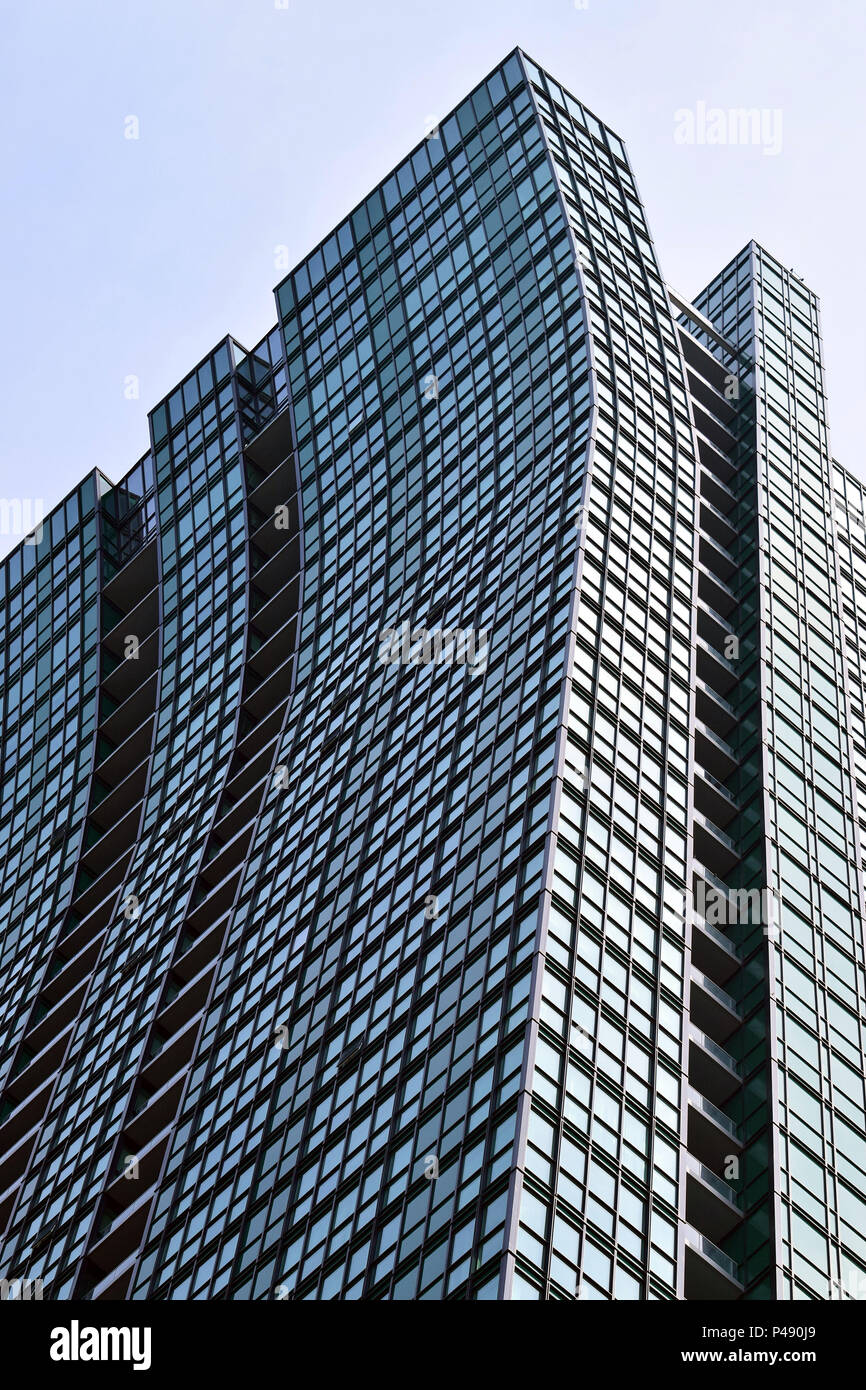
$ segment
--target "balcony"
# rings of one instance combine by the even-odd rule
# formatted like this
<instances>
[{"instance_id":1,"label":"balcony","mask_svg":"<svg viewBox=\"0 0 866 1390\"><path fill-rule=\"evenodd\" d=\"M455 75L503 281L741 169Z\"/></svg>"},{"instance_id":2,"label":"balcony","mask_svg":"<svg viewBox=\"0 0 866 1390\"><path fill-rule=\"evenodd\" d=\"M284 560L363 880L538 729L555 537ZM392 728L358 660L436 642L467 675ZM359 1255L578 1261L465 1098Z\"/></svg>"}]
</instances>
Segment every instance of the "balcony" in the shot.
<instances>
[{"instance_id":1,"label":"balcony","mask_svg":"<svg viewBox=\"0 0 866 1390\"><path fill-rule=\"evenodd\" d=\"M720 379L717 372L711 374L689 369L688 374L690 391L693 401L697 401L726 431L736 420L736 404L725 394L728 378L718 362L717 367L723 372Z\"/></svg>"},{"instance_id":2,"label":"balcony","mask_svg":"<svg viewBox=\"0 0 866 1390\"><path fill-rule=\"evenodd\" d=\"M255 436L245 445L245 455L253 462L255 466L266 474L270 474L292 455L292 436L290 414L287 408L281 408Z\"/></svg>"},{"instance_id":3,"label":"balcony","mask_svg":"<svg viewBox=\"0 0 866 1390\"><path fill-rule=\"evenodd\" d=\"M158 1029L150 1037L150 1054L140 1069L138 1081L156 1091L189 1062L193 1054L200 1023L199 1015L194 1015L173 1035L164 1039Z\"/></svg>"},{"instance_id":4,"label":"balcony","mask_svg":"<svg viewBox=\"0 0 866 1390\"><path fill-rule=\"evenodd\" d=\"M738 498L730 486L707 468L701 460L699 464L699 486L701 497L711 503L726 519L730 519L732 514L738 506Z\"/></svg>"},{"instance_id":5,"label":"balcony","mask_svg":"<svg viewBox=\"0 0 866 1390\"><path fill-rule=\"evenodd\" d=\"M710 1240L689 1224L685 1224L685 1299L691 1301L726 1301L740 1298L744 1292L736 1263Z\"/></svg>"},{"instance_id":6,"label":"balcony","mask_svg":"<svg viewBox=\"0 0 866 1390\"><path fill-rule=\"evenodd\" d=\"M690 1083L706 1098L720 1106L724 1105L741 1086L741 1078L736 1060L723 1048L693 1024L689 1024L688 1036L689 1048L688 1074Z\"/></svg>"},{"instance_id":7,"label":"balcony","mask_svg":"<svg viewBox=\"0 0 866 1390\"><path fill-rule=\"evenodd\" d=\"M699 561L696 567L698 584L698 596L703 599L715 610L727 616L734 611L739 601L737 596L731 587L709 566Z\"/></svg>"},{"instance_id":8,"label":"balcony","mask_svg":"<svg viewBox=\"0 0 866 1390\"><path fill-rule=\"evenodd\" d=\"M294 459L291 453L286 454L278 463L262 476L263 450L258 450L258 462L252 463L257 476L248 478L247 506L265 515L273 515L277 506L287 503L291 512L297 513L298 507ZM253 455L249 446L245 454L251 462ZM275 452L280 452L281 444ZM254 441L252 449L256 448Z\"/></svg>"},{"instance_id":9,"label":"balcony","mask_svg":"<svg viewBox=\"0 0 866 1390\"><path fill-rule=\"evenodd\" d=\"M99 722L100 733L111 743L117 747L121 744L152 715L156 704L157 686L157 675L155 673L133 691L123 703L116 704L110 713L104 713Z\"/></svg>"},{"instance_id":10,"label":"balcony","mask_svg":"<svg viewBox=\"0 0 866 1390\"><path fill-rule=\"evenodd\" d=\"M219 885L217 889L196 894L187 911L186 918L186 929L195 940L220 925L225 930L234 900L236 888L236 882L234 878L231 883ZM190 979L191 974L184 977Z\"/></svg>"},{"instance_id":11,"label":"balcony","mask_svg":"<svg viewBox=\"0 0 866 1390\"><path fill-rule=\"evenodd\" d=\"M153 536L110 578L103 584L102 597L123 612L129 611L131 605L156 585L158 580L158 570L156 537Z\"/></svg>"},{"instance_id":12,"label":"balcony","mask_svg":"<svg viewBox=\"0 0 866 1390\"><path fill-rule=\"evenodd\" d=\"M15 1104L7 1089L3 1094L4 1105L8 1100L13 1107L0 1119L0 1154L4 1154L15 1147L34 1125L41 1122L49 1101L54 1082L54 1077L48 1077L31 1095Z\"/></svg>"},{"instance_id":13,"label":"balcony","mask_svg":"<svg viewBox=\"0 0 866 1390\"><path fill-rule=\"evenodd\" d=\"M107 654L102 683L102 689L121 705L132 693L154 675L158 667L159 636L154 632L140 643L138 658L122 659L118 660L111 654Z\"/></svg>"},{"instance_id":14,"label":"balcony","mask_svg":"<svg viewBox=\"0 0 866 1390\"><path fill-rule=\"evenodd\" d=\"M699 498L699 512L701 529L710 536L719 544L726 549L730 549L735 546L738 536L737 529L733 522L706 497Z\"/></svg>"},{"instance_id":15,"label":"balcony","mask_svg":"<svg viewBox=\"0 0 866 1390\"><path fill-rule=\"evenodd\" d=\"M709 645L721 651L729 640L737 635L734 628L728 618L717 611L704 599L698 596L697 603L697 632Z\"/></svg>"},{"instance_id":16,"label":"balcony","mask_svg":"<svg viewBox=\"0 0 866 1390\"><path fill-rule=\"evenodd\" d=\"M204 964L200 970L191 979L181 982L180 977L175 985L167 990L159 1013L156 1018L156 1023L167 1035L175 1032L201 1013L208 999L216 957Z\"/></svg>"},{"instance_id":17,"label":"balcony","mask_svg":"<svg viewBox=\"0 0 866 1390\"><path fill-rule=\"evenodd\" d=\"M129 1284L138 1256L139 1251L135 1250L87 1292L80 1290L75 1293L76 1299L89 1299L95 1301L121 1301L128 1297Z\"/></svg>"},{"instance_id":18,"label":"balcony","mask_svg":"<svg viewBox=\"0 0 866 1390\"><path fill-rule=\"evenodd\" d=\"M74 987L89 979L98 959L102 945L101 938L97 937L84 946L74 956L68 957L56 949L39 993L53 1004L67 996Z\"/></svg>"},{"instance_id":19,"label":"balcony","mask_svg":"<svg viewBox=\"0 0 866 1390\"><path fill-rule=\"evenodd\" d=\"M119 1212L125 1210L142 1194L143 1190L153 1185L159 1176L173 1127L167 1126L164 1130L142 1148L133 1153L130 1146L121 1144L117 1152L116 1175L108 1184L105 1190L105 1199ZM127 1177L126 1157L135 1157L137 1177Z\"/></svg>"},{"instance_id":20,"label":"balcony","mask_svg":"<svg viewBox=\"0 0 866 1390\"><path fill-rule=\"evenodd\" d=\"M736 479L739 469L733 457L733 451L727 452L707 436L698 424L697 428L699 457L701 464L721 480L724 484L729 484Z\"/></svg>"},{"instance_id":21,"label":"balcony","mask_svg":"<svg viewBox=\"0 0 866 1390\"><path fill-rule=\"evenodd\" d=\"M695 854L717 874L721 876L728 875L739 861L740 855L735 841L723 830L700 811L696 809L693 814Z\"/></svg>"},{"instance_id":22,"label":"balcony","mask_svg":"<svg viewBox=\"0 0 866 1390\"><path fill-rule=\"evenodd\" d=\"M88 843L80 857L80 868L97 878L134 844L140 816L140 795L136 800L128 796L129 805L127 810L118 802L118 817L108 829L102 830L92 823L88 824ZM134 775L136 785L143 791L143 773L140 767Z\"/></svg>"},{"instance_id":23,"label":"balcony","mask_svg":"<svg viewBox=\"0 0 866 1390\"><path fill-rule=\"evenodd\" d=\"M287 642L284 647L282 663L278 666L248 693L244 697L244 706L256 720L263 719L288 700L291 691L294 660L294 650ZM253 673L248 666L248 676Z\"/></svg>"},{"instance_id":24,"label":"balcony","mask_svg":"<svg viewBox=\"0 0 866 1390\"><path fill-rule=\"evenodd\" d=\"M15 1140L14 1144L7 1148L5 1144L0 1154L0 1213L4 1212L7 1206L11 1206L23 1175L26 1171L30 1156L41 1128L41 1116L38 1123L34 1123L28 1131ZM2 1236L11 1210L4 1217L0 1214L0 1236Z\"/></svg>"},{"instance_id":25,"label":"balcony","mask_svg":"<svg viewBox=\"0 0 866 1390\"><path fill-rule=\"evenodd\" d=\"M98 776L106 785L113 789L126 779L132 771L149 758L151 745L152 717L140 725L120 745L112 746L107 739L100 738L100 751L97 767Z\"/></svg>"},{"instance_id":26,"label":"balcony","mask_svg":"<svg viewBox=\"0 0 866 1390\"><path fill-rule=\"evenodd\" d=\"M718 782L724 782L735 773L739 765L739 760L732 746L699 719L695 720L695 749L696 757L703 767L710 771Z\"/></svg>"},{"instance_id":27,"label":"balcony","mask_svg":"<svg viewBox=\"0 0 866 1390\"><path fill-rule=\"evenodd\" d=\"M737 442L723 423L709 410L697 400L693 392L691 398L696 429L722 457L732 454ZM717 408L715 399L713 405L713 412Z\"/></svg>"},{"instance_id":28,"label":"balcony","mask_svg":"<svg viewBox=\"0 0 866 1390\"><path fill-rule=\"evenodd\" d=\"M739 673L736 667L711 643L699 634L696 639L697 675L721 695L726 696L739 681ZM698 616L700 622L700 609Z\"/></svg>"},{"instance_id":29,"label":"balcony","mask_svg":"<svg viewBox=\"0 0 866 1390\"><path fill-rule=\"evenodd\" d=\"M221 805L219 818L212 829L214 838L225 844L250 825L255 819L261 803L261 786L254 786L239 800L232 799L225 792Z\"/></svg>"},{"instance_id":30,"label":"balcony","mask_svg":"<svg viewBox=\"0 0 866 1390\"><path fill-rule=\"evenodd\" d=\"M139 1109L126 1120L124 1130L133 1152L137 1152L151 1142L158 1133L174 1120L187 1073L187 1064L184 1068L158 1091L151 1095L143 1097Z\"/></svg>"},{"instance_id":31,"label":"balcony","mask_svg":"<svg viewBox=\"0 0 866 1390\"><path fill-rule=\"evenodd\" d=\"M71 912L64 924L63 933L56 944L68 958L75 954L88 942L97 938L104 932L107 918L110 914L113 907L113 900L96 903L95 907L86 914Z\"/></svg>"},{"instance_id":32,"label":"balcony","mask_svg":"<svg viewBox=\"0 0 866 1390\"><path fill-rule=\"evenodd\" d=\"M111 1207L104 1208L104 1225L101 1233L88 1252L88 1260L98 1269L106 1273L111 1272L120 1262L136 1252L145 1231L152 1201L152 1189L140 1194L137 1200L122 1211L115 1213Z\"/></svg>"},{"instance_id":33,"label":"balcony","mask_svg":"<svg viewBox=\"0 0 866 1390\"><path fill-rule=\"evenodd\" d=\"M103 870L95 877L83 869L79 871L76 882L73 901L76 910L82 918L88 916L98 904L104 904L109 912L113 911L114 903L117 893L123 884L132 852L132 846L127 846L111 865Z\"/></svg>"},{"instance_id":34,"label":"balcony","mask_svg":"<svg viewBox=\"0 0 866 1390\"><path fill-rule=\"evenodd\" d=\"M244 705L239 723L237 741L235 746L236 764L248 765L251 759L259 756L265 748L271 748L282 731L284 710L282 706L278 706L268 714L255 719Z\"/></svg>"},{"instance_id":35,"label":"balcony","mask_svg":"<svg viewBox=\"0 0 866 1390\"><path fill-rule=\"evenodd\" d=\"M138 809L143 798L148 773L148 760L142 760L127 777L108 789L103 797L91 807L88 819L88 832L93 828L101 830L104 836L112 833L131 810ZM81 862L89 864L86 853Z\"/></svg>"},{"instance_id":36,"label":"balcony","mask_svg":"<svg viewBox=\"0 0 866 1390\"><path fill-rule=\"evenodd\" d=\"M742 1022L738 1005L734 999L708 976L696 968L693 963L690 973L690 1017L695 1026L707 1033L718 1042L722 1043L735 1032Z\"/></svg>"},{"instance_id":37,"label":"balcony","mask_svg":"<svg viewBox=\"0 0 866 1390\"><path fill-rule=\"evenodd\" d=\"M40 1052L50 1038L64 1031L71 1021L77 1016L89 984L89 978L85 978L72 987L58 1002L49 1006L49 1001L40 994L37 998L29 1019L23 1041L33 1054Z\"/></svg>"},{"instance_id":38,"label":"balcony","mask_svg":"<svg viewBox=\"0 0 866 1390\"><path fill-rule=\"evenodd\" d=\"M109 600L103 598L103 646L122 660L125 654L125 643L127 635L134 635L142 642L157 629L159 622L159 602L158 589L154 587L142 597L137 596L131 609L120 609ZM114 622L108 621L113 616Z\"/></svg>"},{"instance_id":39,"label":"balcony","mask_svg":"<svg viewBox=\"0 0 866 1390\"><path fill-rule=\"evenodd\" d=\"M718 826L724 828L740 813L740 807L727 786L702 767L696 765L695 788L695 803L701 811L705 811Z\"/></svg>"},{"instance_id":40,"label":"balcony","mask_svg":"<svg viewBox=\"0 0 866 1390\"><path fill-rule=\"evenodd\" d=\"M53 1077L60 1071L70 1038L71 1018L61 1030L52 1034L44 1041L40 1050L36 1051L31 1044L26 1044L20 1049L16 1058L18 1069L9 1076L5 1092L7 1096L24 1097L40 1088L46 1079Z\"/></svg>"},{"instance_id":41,"label":"balcony","mask_svg":"<svg viewBox=\"0 0 866 1390\"><path fill-rule=\"evenodd\" d=\"M711 1240L717 1242L724 1239L739 1225L743 1218L738 1197L734 1189L691 1154L686 1154L686 1221Z\"/></svg>"},{"instance_id":42,"label":"balcony","mask_svg":"<svg viewBox=\"0 0 866 1390\"><path fill-rule=\"evenodd\" d=\"M177 977L186 984L193 980L206 966L213 963L219 955L230 912L226 911L220 919L211 927L204 930L200 936L194 938L189 930L192 914L187 918L187 933L182 940L185 948L172 964L172 970ZM227 907L232 906L233 894Z\"/></svg>"},{"instance_id":43,"label":"balcony","mask_svg":"<svg viewBox=\"0 0 866 1390\"><path fill-rule=\"evenodd\" d=\"M715 574L727 585L738 574L738 564L734 555L725 547L721 545L704 532L699 532L699 559L704 566Z\"/></svg>"},{"instance_id":44,"label":"balcony","mask_svg":"<svg viewBox=\"0 0 866 1390\"><path fill-rule=\"evenodd\" d=\"M297 524L294 528L277 526L278 515L272 511L263 515L262 519L251 535L250 543L260 554L268 560L276 556L285 555L288 570L289 556L294 553L298 543ZM255 517L260 514L256 510ZM292 520L291 514L287 520Z\"/></svg>"},{"instance_id":45,"label":"balcony","mask_svg":"<svg viewBox=\"0 0 866 1390\"><path fill-rule=\"evenodd\" d=\"M234 835L232 839L224 843L212 833L208 846L208 857L200 869L200 880L210 888L214 888L237 871L245 860L251 835L252 821Z\"/></svg>"},{"instance_id":46,"label":"balcony","mask_svg":"<svg viewBox=\"0 0 866 1390\"><path fill-rule=\"evenodd\" d=\"M705 918L695 915L692 924L692 962L702 973L723 984L734 975L741 965L740 957L735 947L715 925L707 922Z\"/></svg>"},{"instance_id":47,"label":"balcony","mask_svg":"<svg viewBox=\"0 0 866 1390\"><path fill-rule=\"evenodd\" d=\"M258 635L254 628L251 632L250 637L258 636L258 643L254 650L250 650L247 659L248 668L263 680L267 678L277 671L294 652L295 627L293 614L283 626L269 636Z\"/></svg>"},{"instance_id":48,"label":"balcony","mask_svg":"<svg viewBox=\"0 0 866 1390\"><path fill-rule=\"evenodd\" d=\"M295 536L271 557L262 556L259 563L254 569L254 582L256 587L269 597L275 596L300 574L301 566L300 538Z\"/></svg>"},{"instance_id":49,"label":"balcony","mask_svg":"<svg viewBox=\"0 0 866 1390\"><path fill-rule=\"evenodd\" d=\"M287 583L277 594L270 596L262 594L261 600L253 610L252 616L256 626L266 637L270 637L286 625L298 613L300 593L300 581L297 577L294 582Z\"/></svg>"},{"instance_id":50,"label":"balcony","mask_svg":"<svg viewBox=\"0 0 866 1390\"><path fill-rule=\"evenodd\" d=\"M677 323L678 336L686 361L700 373L702 377L718 383L724 376L724 366L684 325ZM679 296L675 290L668 286L668 290L672 302L678 311L685 313L694 325L699 323L700 315L694 306ZM713 326L705 321L706 329L711 331Z\"/></svg>"},{"instance_id":51,"label":"balcony","mask_svg":"<svg viewBox=\"0 0 866 1390\"><path fill-rule=\"evenodd\" d=\"M687 1147L690 1153L713 1172L723 1172L729 1159L740 1154L742 1146L735 1123L723 1112L690 1084L687 1091L688 1103L688 1132Z\"/></svg>"},{"instance_id":52,"label":"balcony","mask_svg":"<svg viewBox=\"0 0 866 1390\"><path fill-rule=\"evenodd\" d=\"M724 741L736 725L738 718L737 713L729 701L700 678L695 678L696 700L696 714L698 719Z\"/></svg>"}]
</instances>

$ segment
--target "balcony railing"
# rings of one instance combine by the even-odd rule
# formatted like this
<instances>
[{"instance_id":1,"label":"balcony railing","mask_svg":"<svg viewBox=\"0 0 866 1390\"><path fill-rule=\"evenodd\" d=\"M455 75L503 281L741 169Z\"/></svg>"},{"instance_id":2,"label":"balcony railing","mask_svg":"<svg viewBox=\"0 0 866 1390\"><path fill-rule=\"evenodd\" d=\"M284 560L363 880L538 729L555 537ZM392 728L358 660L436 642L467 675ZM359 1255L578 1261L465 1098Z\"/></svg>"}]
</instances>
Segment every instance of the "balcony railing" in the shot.
<instances>
[{"instance_id":1,"label":"balcony railing","mask_svg":"<svg viewBox=\"0 0 866 1390\"><path fill-rule=\"evenodd\" d=\"M737 1124L726 1114L700 1093L692 1086L688 1086L688 1099L689 1103L717 1125L732 1139L739 1145L741 1143Z\"/></svg>"},{"instance_id":2,"label":"balcony railing","mask_svg":"<svg viewBox=\"0 0 866 1390\"><path fill-rule=\"evenodd\" d=\"M731 1280L736 1284L740 1283L738 1266L735 1261L711 1241L692 1226L685 1224L685 1237L688 1244L716 1266Z\"/></svg>"}]
</instances>

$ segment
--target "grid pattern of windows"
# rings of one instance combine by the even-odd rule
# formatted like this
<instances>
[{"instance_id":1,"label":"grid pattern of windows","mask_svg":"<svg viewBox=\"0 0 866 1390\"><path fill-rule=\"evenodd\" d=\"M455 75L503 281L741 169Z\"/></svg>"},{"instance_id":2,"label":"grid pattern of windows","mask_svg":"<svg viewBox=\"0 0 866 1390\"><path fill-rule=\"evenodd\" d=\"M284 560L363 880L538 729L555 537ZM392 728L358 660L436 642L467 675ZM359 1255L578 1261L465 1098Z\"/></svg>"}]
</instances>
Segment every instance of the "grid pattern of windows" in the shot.
<instances>
[{"instance_id":1,"label":"grid pattern of windows","mask_svg":"<svg viewBox=\"0 0 866 1390\"><path fill-rule=\"evenodd\" d=\"M9 1201L13 1219L6 1235L6 1255L29 1268L36 1262L56 1297L71 1296L86 1246L110 1228L114 1214L98 1201L114 1177L118 1138L126 1118L142 1104L138 1078L153 1042L153 1023L225 775L235 744L240 675L246 649L246 524L236 408L228 345L221 346L153 416L153 453L113 490L101 480L102 570L98 564L94 484L85 485L94 499L73 537L91 563L69 565L58 612L75 624L72 634L91 687L88 700L68 688L83 672L68 660L62 625L62 710L75 711L73 730L82 750L68 758L85 776L74 814L91 811L77 863L54 899L41 887L40 923L53 912L53 934L33 935L39 950L23 983L44 980L35 1006L30 994L22 1019L27 1031L12 1068L11 1119L24 1123L27 1067L58 1071L41 1107L39 1136L16 1155L22 1182ZM158 529L159 557L142 588L120 609L124 564ZM70 979L69 1008L55 1002L64 974ZM41 1018L57 1008L61 1020L50 1031ZM73 598L75 580L82 584L84 634L79 602ZM62 722L47 751L61 752ZM57 537L53 518L42 544ZM58 809L75 824L66 798ZM60 561L72 553L64 541Z\"/></svg>"},{"instance_id":2,"label":"grid pattern of windows","mask_svg":"<svg viewBox=\"0 0 866 1390\"><path fill-rule=\"evenodd\" d=\"M866 1017L863 941L862 821L858 820L857 774L862 780L862 689L859 682L863 603L862 485L833 467L829 450L817 299L802 283L758 246L751 244L698 302L718 326L753 357L757 370L757 416L754 443L759 552L757 605L763 641L765 760L760 780L767 794L764 829L768 887L782 901L781 920L768 934L770 1042L777 1096L769 1142L774 1152L782 1224L776 1235L776 1280L771 1297L819 1299L861 1295L866 1266L861 1195L866 1177L863 1028Z\"/></svg>"},{"instance_id":3,"label":"grid pattern of windows","mask_svg":"<svg viewBox=\"0 0 866 1390\"><path fill-rule=\"evenodd\" d=\"M542 966L537 973L537 1027L512 1296L522 1298L670 1298L677 1293L677 1226L684 1057L682 900L686 888L695 452L677 336L622 143L555 83L526 60L572 233L586 294L596 405L591 477L581 515L578 581L558 768L559 790Z\"/></svg>"},{"instance_id":4,"label":"grid pattern of windows","mask_svg":"<svg viewBox=\"0 0 866 1390\"><path fill-rule=\"evenodd\" d=\"M782 1296L829 1298L835 1284L866 1276L862 1191L866 1180L863 1026L866 1004L863 934L862 853L854 811L853 759L845 713L845 661L832 516L832 485L817 305L814 295L757 247L754 254L756 356L763 374L760 448L766 466L761 491L767 519L766 628L768 643L770 864L784 901L782 928L776 950L775 1025L779 1067L779 1091Z\"/></svg>"},{"instance_id":5,"label":"grid pattern of windows","mask_svg":"<svg viewBox=\"0 0 866 1390\"><path fill-rule=\"evenodd\" d=\"M706 596L715 609L709 622L717 649L729 650L732 660L716 658L716 665L731 682L720 702L718 688L713 699L713 744L703 744L704 781L713 810L725 826L722 853L732 845L734 862L717 878L703 867L704 888L725 895L722 919L737 959L723 963L725 989L735 1027L723 1044L741 1084L723 1108L734 1119L739 1147L730 1144L713 1172L725 1182L727 1195L735 1201L742 1218L733 1231L717 1241L734 1265L746 1299L767 1299L773 1286L775 1246L773 1155L771 1136L774 1061L766 1014L770 975L767 906L772 901L764 821L764 737L761 666L764 657L760 597L756 581L761 562L762 512L758 504L760 467L756 449L756 372L752 334L754 299L750 249L746 248L696 299L684 319L690 331L720 363L715 387L729 398L726 420L730 443L725 455L730 471L724 482L716 475L706 497L725 511L723 520L713 513L711 530L702 536L699 560L706 561L709 546L714 577ZM760 909L738 909L727 890L760 901ZM699 714L710 719L705 703Z\"/></svg>"},{"instance_id":6,"label":"grid pattern of windows","mask_svg":"<svg viewBox=\"0 0 866 1390\"><path fill-rule=\"evenodd\" d=\"M0 568L0 851L6 868L0 892L0 1231L7 1275L41 1279L53 1299L523 1299L826 1298L866 1280L863 837L866 833L866 490L829 456L817 299L752 243L687 307L663 283L626 152L618 138L520 51L512 54L276 289L278 322L251 351L225 338L150 415L150 450L116 486L94 472ZM779 932L748 919L719 932L691 901L709 885L725 896L764 885L785 907Z\"/></svg>"},{"instance_id":7,"label":"grid pattern of windows","mask_svg":"<svg viewBox=\"0 0 866 1390\"><path fill-rule=\"evenodd\" d=\"M4 865L0 898L0 1007L4 1021L0 1046L0 1074L25 1087L36 1049L23 1043L32 1004L33 983L44 970L58 934L59 915L71 895L88 802L96 738L99 674L98 548L96 510L102 479L94 472L0 567L0 709L4 740L0 757L0 861ZM0 1122L4 1135L0 1173L0 1229L6 1225L13 1204L8 1189L7 1149L17 1148L25 1161L36 1138L29 1130L36 1115L14 1116L16 1102L7 1085L0 1101ZM58 1063L64 1039L52 1038L54 1063Z\"/></svg>"},{"instance_id":8,"label":"grid pattern of windows","mask_svg":"<svg viewBox=\"0 0 866 1390\"><path fill-rule=\"evenodd\" d=\"M515 57L476 91L279 289L303 515L304 556L297 675L278 763L289 775L267 797L204 1029L209 1059L194 1075L136 1283L136 1296L327 1297L497 1296L551 787L574 557L572 502L579 500L590 412L584 327L572 249L521 66ZM404 623L486 633L485 667L379 664L380 633Z\"/></svg>"}]
</instances>

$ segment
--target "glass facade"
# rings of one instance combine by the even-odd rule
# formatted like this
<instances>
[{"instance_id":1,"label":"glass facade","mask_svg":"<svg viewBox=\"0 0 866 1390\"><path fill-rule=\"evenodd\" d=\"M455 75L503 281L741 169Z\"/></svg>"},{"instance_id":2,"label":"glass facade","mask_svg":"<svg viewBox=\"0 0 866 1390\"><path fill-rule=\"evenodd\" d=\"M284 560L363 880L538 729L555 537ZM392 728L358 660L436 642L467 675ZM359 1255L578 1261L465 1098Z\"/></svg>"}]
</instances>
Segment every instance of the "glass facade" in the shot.
<instances>
[{"instance_id":1,"label":"glass facade","mask_svg":"<svg viewBox=\"0 0 866 1390\"><path fill-rule=\"evenodd\" d=\"M705 311L751 355L757 380L753 432L756 525L755 608L761 632L760 695L762 813L760 817L768 886L781 905L777 930L769 932L768 1013L772 1100L770 1142L777 1298L863 1297L866 1290L866 1247L862 1238L866 1173L863 1030L864 1015L863 698L858 648L864 612L863 486L833 463L829 447L817 299L797 277L753 243L706 293Z\"/></svg>"},{"instance_id":2,"label":"glass facade","mask_svg":"<svg viewBox=\"0 0 866 1390\"><path fill-rule=\"evenodd\" d=\"M40 1278L50 1299L828 1299L866 1272L858 1219L863 1158L863 867L858 799L866 796L864 489L829 456L816 297L753 243L690 305L664 285L627 155L619 139L519 50L491 74L276 290L277 324L250 352L228 337L150 414L150 451L116 486L95 471L0 568L4 671L0 844L4 855L0 1077L0 1236L7 1277Z\"/></svg>"}]
</instances>

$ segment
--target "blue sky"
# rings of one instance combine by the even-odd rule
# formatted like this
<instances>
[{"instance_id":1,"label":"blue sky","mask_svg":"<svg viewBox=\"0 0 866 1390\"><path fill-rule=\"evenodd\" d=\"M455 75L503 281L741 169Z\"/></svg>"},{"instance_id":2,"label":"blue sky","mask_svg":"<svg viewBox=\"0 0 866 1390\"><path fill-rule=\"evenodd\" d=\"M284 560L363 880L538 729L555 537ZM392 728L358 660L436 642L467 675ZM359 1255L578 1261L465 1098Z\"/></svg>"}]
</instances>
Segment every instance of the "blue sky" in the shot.
<instances>
[{"instance_id":1,"label":"blue sky","mask_svg":"<svg viewBox=\"0 0 866 1390\"><path fill-rule=\"evenodd\" d=\"M853 471L864 474L859 407L866 365L862 229L863 62L866 7L857 0L731 0L721 7L676 0L551 0L440 0L433 4L338 0L81 0L42 0L36 5L7 7L0 75L5 102L0 149L6 194L0 273L6 328L0 352L0 496L38 496L49 509L94 465L117 479L147 450L147 412L227 331L250 346L275 322L272 288L283 275L276 257L301 258L423 135L428 118L444 113L518 43L626 140L666 279L685 296L694 295L752 236L793 269L821 296L833 453ZM768 156L760 145L678 144L676 113L699 104L782 111L781 150ZM123 138L129 116L137 117L139 139Z\"/></svg>"}]
</instances>

